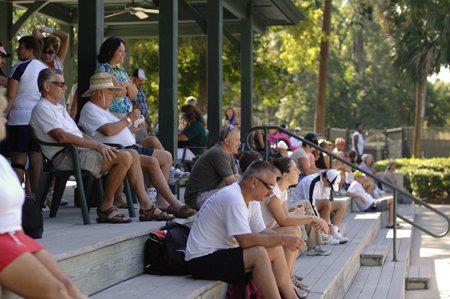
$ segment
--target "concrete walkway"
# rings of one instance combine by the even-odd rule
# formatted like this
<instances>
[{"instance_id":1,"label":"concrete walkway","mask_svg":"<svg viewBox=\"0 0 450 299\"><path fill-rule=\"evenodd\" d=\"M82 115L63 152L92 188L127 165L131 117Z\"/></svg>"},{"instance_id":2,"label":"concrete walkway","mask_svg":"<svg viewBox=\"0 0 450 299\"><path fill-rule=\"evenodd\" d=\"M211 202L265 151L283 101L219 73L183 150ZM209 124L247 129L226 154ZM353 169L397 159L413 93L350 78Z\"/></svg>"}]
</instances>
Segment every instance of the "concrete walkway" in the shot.
<instances>
[{"instance_id":1,"label":"concrete walkway","mask_svg":"<svg viewBox=\"0 0 450 299\"><path fill-rule=\"evenodd\" d=\"M417 291L406 291L406 299L443 298L450 298L450 285L449 281L450 273L450 235L440 239L436 239L416 229L414 234L411 254L410 259L411 265L418 265L428 267L432 276L430 285L430 289ZM416 222L436 232L442 232L445 228L444 220L433 213L421 207L417 207L416 214ZM433 205L448 215L450 215L450 205Z\"/></svg>"}]
</instances>

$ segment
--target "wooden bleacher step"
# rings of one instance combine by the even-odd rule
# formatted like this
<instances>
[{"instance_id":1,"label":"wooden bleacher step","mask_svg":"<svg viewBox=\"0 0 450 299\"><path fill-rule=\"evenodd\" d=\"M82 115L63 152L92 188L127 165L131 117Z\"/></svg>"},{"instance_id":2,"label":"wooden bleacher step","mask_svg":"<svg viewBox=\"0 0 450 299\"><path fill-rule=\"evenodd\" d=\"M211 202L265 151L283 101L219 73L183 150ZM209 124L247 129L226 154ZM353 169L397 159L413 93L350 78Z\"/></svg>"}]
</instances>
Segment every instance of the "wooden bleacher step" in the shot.
<instances>
[{"instance_id":1,"label":"wooden bleacher step","mask_svg":"<svg viewBox=\"0 0 450 299\"><path fill-rule=\"evenodd\" d=\"M430 270L427 266L421 265L410 265L408 271L406 279L406 290L419 290L428 289L429 287L430 281L431 279Z\"/></svg>"},{"instance_id":2,"label":"wooden bleacher step","mask_svg":"<svg viewBox=\"0 0 450 299\"><path fill-rule=\"evenodd\" d=\"M371 244L373 245L368 245L360 256L361 267L362 266L382 266L384 263L388 254L389 247L379 244Z\"/></svg>"}]
</instances>

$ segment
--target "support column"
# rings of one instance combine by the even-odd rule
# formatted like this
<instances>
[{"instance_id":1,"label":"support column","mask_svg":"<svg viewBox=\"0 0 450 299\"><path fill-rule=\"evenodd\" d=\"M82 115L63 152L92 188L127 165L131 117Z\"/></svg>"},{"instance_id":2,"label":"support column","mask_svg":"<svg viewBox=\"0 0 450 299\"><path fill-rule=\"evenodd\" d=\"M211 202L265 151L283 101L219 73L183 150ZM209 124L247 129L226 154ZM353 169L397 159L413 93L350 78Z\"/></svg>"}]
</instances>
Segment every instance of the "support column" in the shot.
<instances>
[{"instance_id":1,"label":"support column","mask_svg":"<svg viewBox=\"0 0 450 299\"><path fill-rule=\"evenodd\" d=\"M159 109L159 138L165 149L172 153L173 157L176 158L177 148L177 141L178 115L177 111L178 69L178 0L165 0L160 2L159 19Z\"/></svg>"},{"instance_id":2,"label":"support column","mask_svg":"<svg viewBox=\"0 0 450 299\"><path fill-rule=\"evenodd\" d=\"M208 118L207 120L209 133L207 145L211 146L217 142L219 138L219 132L221 127L222 113L222 82L223 78L222 61L223 39L223 0L208 0L207 5L207 51L208 59L207 67L208 109Z\"/></svg>"},{"instance_id":3,"label":"support column","mask_svg":"<svg viewBox=\"0 0 450 299\"><path fill-rule=\"evenodd\" d=\"M12 54L12 44L11 42L12 38L11 33L12 23L12 19L13 7L11 2L0 1L0 42L2 42L7 52ZM5 64L2 68L6 75L9 75L12 65L12 56L6 60Z\"/></svg>"},{"instance_id":4,"label":"support column","mask_svg":"<svg viewBox=\"0 0 450 299\"><path fill-rule=\"evenodd\" d=\"M96 56L103 41L104 33L104 0L78 0L78 29L78 111L76 119L78 120L79 114L87 99L85 98L81 98L81 96L89 87L89 78L95 72L97 65L97 61Z\"/></svg>"},{"instance_id":5,"label":"support column","mask_svg":"<svg viewBox=\"0 0 450 299\"><path fill-rule=\"evenodd\" d=\"M241 37L240 46L241 74L241 135L243 139L252 126L253 115L252 111L253 89L253 16L251 2L247 6L246 18L241 21Z\"/></svg>"},{"instance_id":6,"label":"support column","mask_svg":"<svg viewBox=\"0 0 450 299\"><path fill-rule=\"evenodd\" d=\"M63 30L69 34L69 44L68 51L66 57L64 61L64 73L65 81L68 85L68 87L69 93L71 88L74 83L74 71L75 73L74 64L74 26L72 25L63 25L61 26L62 30Z\"/></svg>"}]
</instances>

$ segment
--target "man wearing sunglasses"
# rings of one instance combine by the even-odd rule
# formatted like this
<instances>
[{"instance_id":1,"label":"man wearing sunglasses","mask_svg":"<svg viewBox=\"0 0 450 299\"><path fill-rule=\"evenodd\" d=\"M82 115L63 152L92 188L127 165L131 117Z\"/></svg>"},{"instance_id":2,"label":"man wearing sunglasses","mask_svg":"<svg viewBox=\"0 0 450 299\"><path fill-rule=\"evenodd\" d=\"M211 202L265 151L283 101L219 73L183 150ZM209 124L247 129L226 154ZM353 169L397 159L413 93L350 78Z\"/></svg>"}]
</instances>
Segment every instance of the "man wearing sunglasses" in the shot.
<instances>
[{"instance_id":1,"label":"man wearing sunglasses","mask_svg":"<svg viewBox=\"0 0 450 299\"><path fill-rule=\"evenodd\" d=\"M194 165L186 185L185 198L185 202L198 211L204 202L221 188L233 184L239 177L237 163L234 156L238 151L240 144L240 130L230 125L229 125L221 129L219 137L219 143L217 144L201 155Z\"/></svg>"},{"instance_id":2,"label":"man wearing sunglasses","mask_svg":"<svg viewBox=\"0 0 450 299\"><path fill-rule=\"evenodd\" d=\"M293 192L292 199L296 201L305 200L309 200L314 210L315 214L328 222L331 234L330 236L324 235L325 244L335 245L348 243L348 239L340 234L339 229L345 215L345 210L346 208L343 202L330 201L331 193L331 187L335 192L339 191L339 184L341 181L340 173L334 169L329 169L322 172L308 175L301 180ZM331 215L333 215L333 222L331 222Z\"/></svg>"},{"instance_id":3,"label":"man wearing sunglasses","mask_svg":"<svg viewBox=\"0 0 450 299\"><path fill-rule=\"evenodd\" d=\"M266 161L255 161L247 168L240 181L223 188L207 199L194 222L188 238L186 250L186 259L190 273L194 278L199 279L221 280L230 283L237 283L246 284L250 279L250 274L258 289L267 298L296 298L282 246L294 251L304 246L304 241L296 235L279 234L265 227L261 212L259 202L272 193L279 171Z\"/></svg>"}]
</instances>

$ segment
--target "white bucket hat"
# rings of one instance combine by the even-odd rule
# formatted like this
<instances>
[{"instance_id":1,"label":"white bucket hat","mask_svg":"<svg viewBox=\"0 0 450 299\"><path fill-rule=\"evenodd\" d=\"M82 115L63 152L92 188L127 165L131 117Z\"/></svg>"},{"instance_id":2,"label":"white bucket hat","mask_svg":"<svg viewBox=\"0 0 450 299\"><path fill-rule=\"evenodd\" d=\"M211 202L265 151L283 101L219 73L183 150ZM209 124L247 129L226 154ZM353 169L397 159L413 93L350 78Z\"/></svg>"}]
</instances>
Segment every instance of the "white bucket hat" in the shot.
<instances>
[{"instance_id":1,"label":"white bucket hat","mask_svg":"<svg viewBox=\"0 0 450 299\"><path fill-rule=\"evenodd\" d=\"M327 179L330 183L332 188L335 192L338 192L339 190L339 184L341 180L341 178L338 171L334 169L328 169L330 170L326 170L325 174L326 174Z\"/></svg>"},{"instance_id":2,"label":"white bucket hat","mask_svg":"<svg viewBox=\"0 0 450 299\"><path fill-rule=\"evenodd\" d=\"M88 90L84 93L83 92L82 97L86 97L90 96L93 91L102 89L117 90L123 90L124 88L118 86L114 86L112 75L108 73L104 72L98 72L100 73L96 73L90 77L90 86Z\"/></svg>"}]
</instances>

